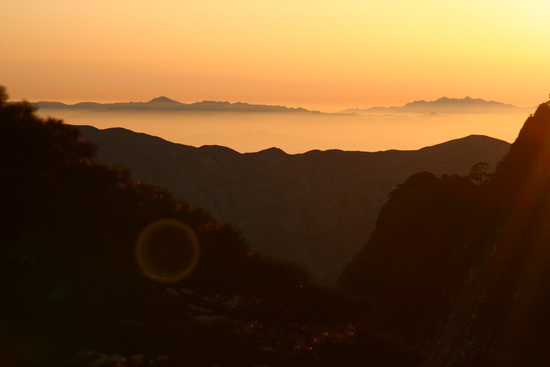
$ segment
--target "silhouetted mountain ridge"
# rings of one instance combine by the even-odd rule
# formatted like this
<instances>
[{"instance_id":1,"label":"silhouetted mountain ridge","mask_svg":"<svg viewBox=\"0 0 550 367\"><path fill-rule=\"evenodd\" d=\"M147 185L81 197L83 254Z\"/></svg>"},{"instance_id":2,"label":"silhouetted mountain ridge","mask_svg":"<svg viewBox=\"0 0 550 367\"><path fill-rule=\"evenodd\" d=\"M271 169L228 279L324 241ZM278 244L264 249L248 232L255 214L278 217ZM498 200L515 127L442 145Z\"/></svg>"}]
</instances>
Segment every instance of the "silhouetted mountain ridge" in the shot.
<instances>
[{"instance_id":1,"label":"silhouetted mountain ridge","mask_svg":"<svg viewBox=\"0 0 550 367\"><path fill-rule=\"evenodd\" d=\"M82 135L99 146L98 159L104 163L120 164L131 168L135 179L165 187L177 196L210 211L216 219L236 225L257 250L302 265L319 280L333 284L354 253L358 251L373 228L380 207L397 184L416 171L430 170L438 174L467 174L473 164L483 160L494 166L508 150L509 143L483 136L471 136L415 151L359 152L334 150L326 151L312 151L302 154L287 154L276 147L255 153L241 154L227 148L208 146L197 148L168 142L162 139L121 129L98 130L91 127L80 127Z\"/></svg>"}]
</instances>

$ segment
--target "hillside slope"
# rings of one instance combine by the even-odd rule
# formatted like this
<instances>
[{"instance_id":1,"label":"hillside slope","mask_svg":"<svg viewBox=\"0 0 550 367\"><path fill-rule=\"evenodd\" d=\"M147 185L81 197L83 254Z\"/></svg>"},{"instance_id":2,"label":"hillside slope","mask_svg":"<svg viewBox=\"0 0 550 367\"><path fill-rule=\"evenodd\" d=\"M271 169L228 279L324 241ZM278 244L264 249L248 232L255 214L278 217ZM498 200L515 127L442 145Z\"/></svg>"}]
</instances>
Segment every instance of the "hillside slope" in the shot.
<instances>
[{"instance_id":1,"label":"hillside slope","mask_svg":"<svg viewBox=\"0 0 550 367\"><path fill-rule=\"evenodd\" d=\"M74 367L97 366L109 367L246 366L333 366L374 365L411 367L417 364L419 354L398 340L379 335L374 329L358 323L357 302L336 292L317 286L304 272L292 265L255 253L232 227L218 223L206 212L174 198L159 188L131 181L126 171L107 167L94 161L94 145L79 136L78 130L53 119L43 120L36 117L28 104L7 104L4 90L0 86L0 183L0 200L3 219L0 223L0 277L2 281L2 300L0 307L0 365L14 367Z\"/></svg>"}]
</instances>

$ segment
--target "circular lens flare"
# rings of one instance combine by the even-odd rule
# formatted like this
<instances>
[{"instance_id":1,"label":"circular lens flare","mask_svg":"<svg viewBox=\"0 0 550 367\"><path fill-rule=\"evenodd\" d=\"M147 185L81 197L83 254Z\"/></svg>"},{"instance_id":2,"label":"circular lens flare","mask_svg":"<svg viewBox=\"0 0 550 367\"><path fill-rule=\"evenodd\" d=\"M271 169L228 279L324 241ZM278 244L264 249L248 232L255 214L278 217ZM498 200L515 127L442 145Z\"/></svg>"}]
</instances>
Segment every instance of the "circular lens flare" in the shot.
<instances>
[{"instance_id":1,"label":"circular lens flare","mask_svg":"<svg viewBox=\"0 0 550 367\"><path fill-rule=\"evenodd\" d=\"M182 280L189 276L194 270L198 264L200 253L200 247L197 237L192 229L181 221L173 219L160 219L146 226L140 233L138 237L135 249L135 255L136 261L143 274L153 280L162 283L174 283Z\"/></svg>"}]
</instances>

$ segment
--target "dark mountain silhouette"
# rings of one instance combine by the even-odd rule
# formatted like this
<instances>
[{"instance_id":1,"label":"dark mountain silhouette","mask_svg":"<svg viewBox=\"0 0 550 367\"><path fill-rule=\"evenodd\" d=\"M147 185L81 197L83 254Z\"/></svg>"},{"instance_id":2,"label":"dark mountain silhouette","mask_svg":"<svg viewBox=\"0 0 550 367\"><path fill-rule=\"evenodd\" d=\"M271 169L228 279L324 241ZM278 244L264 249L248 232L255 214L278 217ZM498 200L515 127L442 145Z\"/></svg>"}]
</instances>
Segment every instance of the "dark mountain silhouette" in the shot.
<instances>
[{"instance_id":1,"label":"dark mountain silhouette","mask_svg":"<svg viewBox=\"0 0 550 367\"><path fill-rule=\"evenodd\" d=\"M393 192L381 211L374 231L365 247L357 254L341 276L337 286L351 293L365 297L372 306L371 314L378 323L408 340L424 345L430 352L425 366L455 367L462 366L547 366L550 361L548 342L550 295L549 249L550 203L550 102L543 104L529 117L509 152L499 164L494 176L490 176L479 186L462 177L446 176L439 179L428 173L420 173L412 176Z\"/></svg>"},{"instance_id":2,"label":"dark mountain silhouette","mask_svg":"<svg viewBox=\"0 0 550 367\"><path fill-rule=\"evenodd\" d=\"M487 101L482 99L466 97L461 99L443 97L434 101L429 101L421 100L408 103L403 106L381 107L374 107L366 109L349 109L344 112L369 113L418 113L422 114L437 113L451 114L496 113L496 112L503 113L521 111L521 108L510 104L505 104L493 101Z\"/></svg>"},{"instance_id":3,"label":"dark mountain silhouette","mask_svg":"<svg viewBox=\"0 0 550 367\"><path fill-rule=\"evenodd\" d=\"M79 136L78 130L53 119L43 120L36 117L28 104L7 104L4 90L0 87L0 200L3 219L0 223L0 278L2 282L2 300L0 307L0 365L13 367L86 366L336 366L376 365L381 366L414 366L419 362L420 351L391 336L377 332L361 319L359 303L339 293L315 285L304 272L292 265L254 253L232 227L218 223L206 212L174 198L167 192L155 187L131 181L126 171L93 162L94 145ZM176 253L185 258L186 251L168 251L193 232L200 245L200 261L188 278L156 282L151 270L163 279L180 265ZM185 229L185 237L173 229L150 226L167 219ZM144 266L143 257L154 264ZM149 247L141 247L142 241L149 241Z\"/></svg>"},{"instance_id":4,"label":"dark mountain silhouette","mask_svg":"<svg viewBox=\"0 0 550 367\"><path fill-rule=\"evenodd\" d=\"M484 161L494 166L509 149L509 143L483 136L471 136L415 151L358 152L344 151L313 151L303 154L290 155L278 149L274 148L255 153L241 154L230 149L216 146L206 146L198 148L171 143L158 138L121 129L98 130L91 127L80 127L82 135L99 146L98 159L106 163L123 165L131 168L135 179L166 188L176 196L208 210L220 221L231 223L240 229L258 251L302 265L317 279L333 285L345 266L364 243L372 230L380 207L397 184L415 172L429 170L437 174L467 174L475 162Z\"/></svg>"},{"instance_id":5,"label":"dark mountain silhouette","mask_svg":"<svg viewBox=\"0 0 550 367\"><path fill-rule=\"evenodd\" d=\"M67 109L71 110L86 109L90 109L100 111L141 111L145 110L160 111L203 112L245 112L268 113L298 113L321 114L321 112L308 110L301 108L294 108L282 106L249 104L239 102L235 103L214 101L205 101L187 104L176 101L163 96L153 99L148 102L131 102L109 103L84 102L73 104L66 104L58 102L53 102L43 101L32 103L34 107L42 109Z\"/></svg>"}]
</instances>

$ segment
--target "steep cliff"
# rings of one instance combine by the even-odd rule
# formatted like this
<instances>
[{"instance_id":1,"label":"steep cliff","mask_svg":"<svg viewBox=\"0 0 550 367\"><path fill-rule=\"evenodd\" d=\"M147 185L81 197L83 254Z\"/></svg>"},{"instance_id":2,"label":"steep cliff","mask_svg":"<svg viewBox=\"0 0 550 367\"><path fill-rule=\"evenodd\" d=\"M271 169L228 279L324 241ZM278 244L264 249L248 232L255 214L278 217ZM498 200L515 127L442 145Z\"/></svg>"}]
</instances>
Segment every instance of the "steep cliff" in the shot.
<instances>
[{"instance_id":1,"label":"steep cliff","mask_svg":"<svg viewBox=\"0 0 550 367\"><path fill-rule=\"evenodd\" d=\"M407 339L421 344L430 351L425 366L547 366L550 362L548 342L550 295L550 104L546 103L539 106L535 114L528 118L517 139L499 165L495 177L477 187L459 178L445 177L438 179L426 173L415 175L394 191L381 211L376 228L368 243L354 258L343 273L338 283L339 287L369 300L372 305L372 313L378 317L379 323Z\"/></svg>"},{"instance_id":2,"label":"steep cliff","mask_svg":"<svg viewBox=\"0 0 550 367\"><path fill-rule=\"evenodd\" d=\"M550 352L548 348L548 331L550 327L550 245L550 131L550 104L546 103L539 106L535 114L529 117L509 153L498 166L496 181L492 186L495 203L492 216L485 219L484 223L485 238L474 238L471 243L481 248L476 262L471 265L470 276L465 283L462 295L449 317L449 321L435 348L430 364L442 366L547 366L550 362Z\"/></svg>"},{"instance_id":3,"label":"steep cliff","mask_svg":"<svg viewBox=\"0 0 550 367\"><path fill-rule=\"evenodd\" d=\"M470 227L474 224L479 214L479 206L475 196L476 186L467 179L457 176L446 176L440 179L427 172L422 172L412 176L395 190L381 209L374 231L368 243L354 258L344 271L337 286L354 294L365 296L372 305L371 311L381 325L418 344L429 341L449 311L462 277L466 252L463 245L471 233Z\"/></svg>"}]
</instances>

